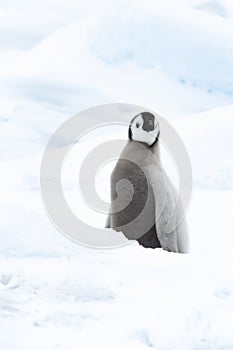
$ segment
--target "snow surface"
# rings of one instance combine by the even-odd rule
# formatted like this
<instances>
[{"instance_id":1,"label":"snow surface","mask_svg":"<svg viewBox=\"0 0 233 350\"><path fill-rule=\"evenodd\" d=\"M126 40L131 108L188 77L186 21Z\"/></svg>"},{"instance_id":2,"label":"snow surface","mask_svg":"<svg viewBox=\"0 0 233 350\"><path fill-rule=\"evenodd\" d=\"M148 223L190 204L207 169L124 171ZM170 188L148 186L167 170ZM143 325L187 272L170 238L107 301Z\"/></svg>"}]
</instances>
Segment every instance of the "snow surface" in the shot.
<instances>
[{"instance_id":1,"label":"snow surface","mask_svg":"<svg viewBox=\"0 0 233 350\"><path fill-rule=\"evenodd\" d=\"M0 25L0 187L0 349L6 350L49 349L133 349L233 350L233 260L232 249L233 167L232 163L233 67L233 6L231 0L109 1L56 1L23 1L1 2ZM93 105L112 102L124 102L144 106L161 114L175 127L187 147L193 167L194 189L187 217L190 231L191 251L190 255L181 255L143 248L135 243L121 249L104 251L87 249L68 240L54 228L46 215L41 202L39 183L40 163L44 149L52 133L70 116ZM65 196L71 207L83 220L99 228L104 224L105 216L91 211L82 201L78 192L74 176L86 152L104 140L127 137L126 128L114 127L89 134L73 147L63 170L63 185ZM98 193L105 200L109 198L108 177L114 163L99 172L96 184ZM177 182L174 164L163 149L163 159L172 179Z\"/></svg>"},{"instance_id":2,"label":"snow surface","mask_svg":"<svg viewBox=\"0 0 233 350\"><path fill-rule=\"evenodd\" d=\"M100 348L146 349L150 348L161 349L231 349L233 340L231 329L233 319L232 310L233 287L229 278L232 274L232 257L221 256L220 261L209 255L185 256L150 250L145 251L142 247L132 246L121 250L104 252L94 251L77 251L76 257L42 258L43 257L1 259L0 299L1 315L0 321L1 331L0 344L2 349L68 349L80 348L85 349Z\"/></svg>"}]
</instances>

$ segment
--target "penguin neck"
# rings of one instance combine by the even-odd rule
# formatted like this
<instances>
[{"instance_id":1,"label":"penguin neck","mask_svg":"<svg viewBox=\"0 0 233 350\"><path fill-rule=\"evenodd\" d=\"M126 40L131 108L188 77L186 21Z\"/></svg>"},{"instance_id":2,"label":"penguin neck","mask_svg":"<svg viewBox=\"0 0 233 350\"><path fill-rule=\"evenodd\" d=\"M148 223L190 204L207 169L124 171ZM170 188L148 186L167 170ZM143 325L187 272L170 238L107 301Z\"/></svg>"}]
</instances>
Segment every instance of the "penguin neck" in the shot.
<instances>
[{"instance_id":1,"label":"penguin neck","mask_svg":"<svg viewBox=\"0 0 233 350\"><path fill-rule=\"evenodd\" d=\"M156 159L157 157L159 161L160 159L160 147L159 140L157 140L150 148L152 152L156 157Z\"/></svg>"},{"instance_id":2,"label":"penguin neck","mask_svg":"<svg viewBox=\"0 0 233 350\"><path fill-rule=\"evenodd\" d=\"M141 161L143 163L150 163L151 161L152 153L153 155L153 159L156 159L159 164L160 162L160 150L159 143L160 142L156 141L155 145L149 146L145 143L137 142L138 141L129 140L123 152L125 155L133 160Z\"/></svg>"}]
</instances>

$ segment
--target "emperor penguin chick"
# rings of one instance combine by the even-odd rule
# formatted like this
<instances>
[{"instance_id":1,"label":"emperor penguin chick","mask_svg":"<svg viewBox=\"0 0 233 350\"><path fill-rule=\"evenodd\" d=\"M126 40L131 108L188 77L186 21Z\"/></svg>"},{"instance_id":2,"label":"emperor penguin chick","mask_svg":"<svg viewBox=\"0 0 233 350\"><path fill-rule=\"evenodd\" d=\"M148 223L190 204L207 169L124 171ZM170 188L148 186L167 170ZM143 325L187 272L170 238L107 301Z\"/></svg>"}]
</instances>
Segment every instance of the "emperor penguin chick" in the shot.
<instances>
[{"instance_id":1,"label":"emperor penguin chick","mask_svg":"<svg viewBox=\"0 0 233 350\"><path fill-rule=\"evenodd\" d=\"M117 231L121 231L129 240L137 240L139 244L147 248L162 248L168 251L182 253L188 253L188 234L183 211L182 205L178 200L178 196L176 191L161 164L159 148L159 141L160 129L158 120L155 114L147 112L142 112L134 117L130 123L128 133L129 140L123 150L111 175L111 205L106 224L106 228L111 228Z\"/></svg>"}]
</instances>

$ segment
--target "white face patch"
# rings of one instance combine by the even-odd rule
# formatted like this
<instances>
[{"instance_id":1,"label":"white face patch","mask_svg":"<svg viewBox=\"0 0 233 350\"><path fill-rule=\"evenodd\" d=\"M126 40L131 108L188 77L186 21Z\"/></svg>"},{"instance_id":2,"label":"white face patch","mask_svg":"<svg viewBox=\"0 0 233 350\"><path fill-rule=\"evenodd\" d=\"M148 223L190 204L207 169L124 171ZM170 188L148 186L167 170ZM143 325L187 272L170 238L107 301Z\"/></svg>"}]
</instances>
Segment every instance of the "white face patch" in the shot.
<instances>
[{"instance_id":1,"label":"white face patch","mask_svg":"<svg viewBox=\"0 0 233 350\"><path fill-rule=\"evenodd\" d=\"M132 139L134 141L142 142L146 143L150 146L153 144L158 136L159 132L159 125L155 117L154 122L154 130L150 131L145 131L143 128L144 120L141 114L140 114L133 120L131 125Z\"/></svg>"}]
</instances>

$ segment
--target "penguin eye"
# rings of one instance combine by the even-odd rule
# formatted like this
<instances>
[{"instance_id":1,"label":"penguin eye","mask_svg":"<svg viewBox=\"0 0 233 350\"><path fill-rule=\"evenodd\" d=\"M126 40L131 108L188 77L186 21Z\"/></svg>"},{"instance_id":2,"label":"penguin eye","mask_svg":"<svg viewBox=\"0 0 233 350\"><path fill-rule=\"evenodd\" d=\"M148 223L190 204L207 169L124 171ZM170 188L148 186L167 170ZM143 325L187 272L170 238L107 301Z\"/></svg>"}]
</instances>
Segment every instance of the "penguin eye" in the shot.
<instances>
[{"instance_id":1,"label":"penguin eye","mask_svg":"<svg viewBox=\"0 0 233 350\"><path fill-rule=\"evenodd\" d=\"M138 129L140 125L137 121L136 126Z\"/></svg>"}]
</instances>

